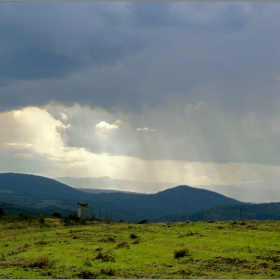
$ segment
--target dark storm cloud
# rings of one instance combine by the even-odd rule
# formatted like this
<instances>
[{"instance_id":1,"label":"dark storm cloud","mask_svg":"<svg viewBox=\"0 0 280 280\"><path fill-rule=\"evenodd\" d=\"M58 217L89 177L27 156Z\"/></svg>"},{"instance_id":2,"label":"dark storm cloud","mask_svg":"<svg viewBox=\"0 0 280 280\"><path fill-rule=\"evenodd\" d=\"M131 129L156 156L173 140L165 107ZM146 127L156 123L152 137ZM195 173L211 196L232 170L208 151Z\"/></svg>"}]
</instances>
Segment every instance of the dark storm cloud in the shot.
<instances>
[{"instance_id":1,"label":"dark storm cloud","mask_svg":"<svg viewBox=\"0 0 280 280\"><path fill-rule=\"evenodd\" d=\"M263 71L276 70L278 63L274 55L267 52L263 42L259 44L259 35L253 25L251 39L246 30L253 24L252 16L256 12L252 6L241 3L186 3L182 2L168 3L164 2L134 3L119 2L107 3L94 3L1 3L0 16L0 110L4 111L30 105L43 106L49 102L54 101L68 105L76 103L93 107L101 107L111 109L116 106L126 110L138 110L145 106L154 106L163 102L168 95L178 92L188 95L193 103L216 98L227 104L244 104L244 97L252 93L250 85L254 79L253 88L261 92L269 79L263 75ZM211 88L192 96L191 90L211 82ZM272 39L267 33L268 27L264 26L260 34L266 34L268 43ZM276 16L269 24L279 25ZM261 20L266 21L266 15L259 13ZM257 8L263 4L256 3ZM262 64L264 55L266 63Z\"/></svg>"},{"instance_id":2,"label":"dark storm cloud","mask_svg":"<svg viewBox=\"0 0 280 280\"><path fill-rule=\"evenodd\" d=\"M5 56L2 56L0 60L0 66L1 64L0 71L1 79L4 81L8 79L22 79L29 80L44 79L63 76L67 75L70 72L77 70L82 64L74 59L63 54L56 53L49 50L45 50L37 46L29 46L25 49L16 50Z\"/></svg>"},{"instance_id":3,"label":"dark storm cloud","mask_svg":"<svg viewBox=\"0 0 280 280\"><path fill-rule=\"evenodd\" d=\"M60 3L1 3L2 8L1 12L0 28L2 51L0 49L0 68L1 80L5 82L13 80L28 79L32 80L64 77L81 69L90 67L94 65L107 64L111 64L124 57L129 56L142 48L142 44L132 35L126 34L119 29L117 25L104 23L98 14L98 9L101 5L96 4L97 12L94 6L78 8L76 14L72 9L78 4ZM81 13L85 13L84 18L80 18Z\"/></svg>"},{"instance_id":4,"label":"dark storm cloud","mask_svg":"<svg viewBox=\"0 0 280 280\"><path fill-rule=\"evenodd\" d=\"M217 7L216 3L172 3L164 2L160 3L154 2L140 2L136 5L135 3L131 3L130 7L133 14L132 22L137 26L149 28L153 28L160 27L158 28L171 27L190 28L196 31L216 32L223 31L236 31L245 27L249 19L249 15L243 10L241 5L234 3L227 3L226 5L222 5L221 8Z\"/></svg>"},{"instance_id":5,"label":"dark storm cloud","mask_svg":"<svg viewBox=\"0 0 280 280\"><path fill-rule=\"evenodd\" d=\"M212 32L223 31L232 32L241 30L242 29L246 26L250 18L250 16L242 9L242 5L239 5L235 3L230 3L226 5L224 5L224 7L219 12L217 17L211 19L208 25L209 30L214 31Z\"/></svg>"},{"instance_id":6,"label":"dark storm cloud","mask_svg":"<svg viewBox=\"0 0 280 280\"><path fill-rule=\"evenodd\" d=\"M130 5L133 16L133 20L134 24L139 26L148 28L151 27L158 27L177 26L181 25L182 21L170 10L172 4L167 2L163 2L159 6L157 2L140 2L136 6L135 2Z\"/></svg>"}]
</instances>

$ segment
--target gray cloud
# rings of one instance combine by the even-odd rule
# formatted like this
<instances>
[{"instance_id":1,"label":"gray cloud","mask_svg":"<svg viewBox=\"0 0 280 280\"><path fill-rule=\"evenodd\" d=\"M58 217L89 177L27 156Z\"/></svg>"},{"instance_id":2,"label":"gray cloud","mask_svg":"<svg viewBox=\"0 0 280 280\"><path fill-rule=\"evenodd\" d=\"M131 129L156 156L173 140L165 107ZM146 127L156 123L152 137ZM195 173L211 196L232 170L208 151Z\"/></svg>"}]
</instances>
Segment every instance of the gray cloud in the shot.
<instances>
[{"instance_id":1,"label":"gray cloud","mask_svg":"<svg viewBox=\"0 0 280 280\"><path fill-rule=\"evenodd\" d=\"M30 46L25 49L17 50L1 58L0 62L2 66L0 70L0 74L3 80L12 79L22 79L29 80L44 79L58 77L67 75L67 74L80 66L78 61L76 61L72 58L66 56L66 55L57 53L42 49L36 46Z\"/></svg>"},{"instance_id":2,"label":"gray cloud","mask_svg":"<svg viewBox=\"0 0 280 280\"><path fill-rule=\"evenodd\" d=\"M159 5L155 2L140 2L136 4L131 2L130 7L133 14L133 21L136 26L147 28L177 26L182 25L182 20L177 17L175 13L172 13L171 6L172 8L172 3L164 2Z\"/></svg>"},{"instance_id":3,"label":"gray cloud","mask_svg":"<svg viewBox=\"0 0 280 280\"><path fill-rule=\"evenodd\" d=\"M1 25L0 32L2 35L1 42L4 46L3 50L0 54L1 67L0 71L2 79L10 79L14 80L23 79L30 79L34 80L46 78L55 78L64 77L70 74L94 65L111 64L120 59L130 55L142 48L142 44L134 35L127 32L123 32L118 25L109 24L105 22L98 12L105 6L100 4L92 5L84 5L64 3L1 3ZM83 20L79 17L83 14Z\"/></svg>"},{"instance_id":4,"label":"gray cloud","mask_svg":"<svg viewBox=\"0 0 280 280\"><path fill-rule=\"evenodd\" d=\"M268 77L264 75L264 71L277 72L277 61L273 55L266 51L264 44L259 42L261 37L257 30L260 23L265 23L261 31L267 38L268 45L273 38L266 34L272 23L278 26L276 17L268 21L268 16L263 10L268 6L258 2L253 5L239 3L164 3L1 3L0 32L1 36L0 67L1 78L0 83L0 111L31 105L44 105L51 101L56 101L67 105L77 103L94 107L99 106L109 109L117 107L127 110L138 110L145 106L155 106L164 101L166 96L178 92L184 93L190 97L192 88L210 82L223 85L222 92L218 90L214 93L201 93L206 100L216 98L228 104L228 100L237 107L244 103L244 96L251 95L247 88L253 78L259 91L267 89ZM200 101L194 95L193 102ZM258 21L253 20L258 16Z\"/></svg>"},{"instance_id":5,"label":"gray cloud","mask_svg":"<svg viewBox=\"0 0 280 280\"><path fill-rule=\"evenodd\" d=\"M238 162L279 165L279 158L275 156L275 151L279 150L280 127L279 125L280 115L271 114L263 115L252 112L248 112L240 115L232 114L223 107L212 102L201 101L196 104L191 104L183 95L169 101L165 104L148 109L142 113L136 113L110 112L101 110L75 109L67 108L67 120L63 120L65 127L59 127L58 131L67 146L84 148L91 152L98 154L106 153L112 155L134 157L149 160L174 160L204 162L217 162L221 163Z\"/></svg>"},{"instance_id":6,"label":"gray cloud","mask_svg":"<svg viewBox=\"0 0 280 280\"><path fill-rule=\"evenodd\" d=\"M0 64L1 83L0 90L0 110L5 111L30 105L43 106L51 102L59 103L69 107L78 102L81 106L106 109L101 115L95 114L93 119L80 116L69 116L66 122L72 125L58 130L69 146L82 147L97 153L107 152L112 154L132 156L148 159L166 159L227 162L234 161L280 163L271 153L279 148L279 137L277 125L279 106L279 63L278 48L279 4L255 3L161 3L1 3L0 30L1 37ZM112 125L118 118L131 125L103 134L94 126L103 120ZM136 131L146 127L157 131ZM114 139L114 143L101 138ZM192 112L184 113L188 107ZM123 143L128 143L124 148Z\"/></svg>"}]
</instances>

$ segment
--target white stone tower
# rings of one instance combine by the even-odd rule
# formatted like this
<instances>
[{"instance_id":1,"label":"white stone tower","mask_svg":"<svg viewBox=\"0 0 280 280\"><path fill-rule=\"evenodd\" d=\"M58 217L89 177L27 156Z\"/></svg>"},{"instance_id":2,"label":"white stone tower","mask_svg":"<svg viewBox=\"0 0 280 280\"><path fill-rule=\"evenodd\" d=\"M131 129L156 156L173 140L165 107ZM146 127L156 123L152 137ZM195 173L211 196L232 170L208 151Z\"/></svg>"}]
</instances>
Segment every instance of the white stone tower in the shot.
<instances>
[{"instance_id":1,"label":"white stone tower","mask_svg":"<svg viewBox=\"0 0 280 280\"><path fill-rule=\"evenodd\" d=\"M83 220L87 219L87 213L88 203L84 202L79 202L77 203L78 207L78 217Z\"/></svg>"}]
</instances>

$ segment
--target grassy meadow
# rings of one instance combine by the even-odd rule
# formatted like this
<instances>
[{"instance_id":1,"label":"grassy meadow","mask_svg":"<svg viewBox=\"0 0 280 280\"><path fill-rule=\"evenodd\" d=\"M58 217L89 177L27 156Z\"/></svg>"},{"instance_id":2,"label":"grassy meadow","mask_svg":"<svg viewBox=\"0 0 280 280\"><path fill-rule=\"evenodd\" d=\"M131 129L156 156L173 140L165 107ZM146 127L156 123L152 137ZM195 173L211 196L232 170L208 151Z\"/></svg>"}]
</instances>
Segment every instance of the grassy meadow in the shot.
<instances>
[{"instance_id":1,"label":"grassy meadow","mask_svg":"<svg viewBox=\"0 0 280 280\"><path fill-rule=\"evenodd\" d=\"M0 219L0 278L72 278L199 278L280 278L280 221L264 221L192 222L133 224L89 221L83 224L76 223L66 225L59 219L47 218L27 221Z\"/></svg>"}]
</instances>

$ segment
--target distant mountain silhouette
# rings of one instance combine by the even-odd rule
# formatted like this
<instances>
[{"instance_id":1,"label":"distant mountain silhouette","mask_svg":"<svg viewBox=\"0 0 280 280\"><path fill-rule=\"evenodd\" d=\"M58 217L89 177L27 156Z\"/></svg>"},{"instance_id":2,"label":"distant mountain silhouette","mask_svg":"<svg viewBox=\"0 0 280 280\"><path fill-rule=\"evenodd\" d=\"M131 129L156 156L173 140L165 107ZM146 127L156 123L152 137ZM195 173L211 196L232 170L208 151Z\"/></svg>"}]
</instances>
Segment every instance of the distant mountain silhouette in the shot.
<instances>
[{"instance_id":1,"label":"distant mountain silhouette","mask_svg":"<svg viewBox=\"0 0 280 280\"><path fill-rule=\"evenodd\" d=\"M92 189L90 190L97 189L104 190L121 191L125 191L130 190L131 192L142 193L154 193L167 188L174 187L174 183L160 182L154 182L144 183L146 182L133 181L117 179L113 179L108 176L103 176L105 177L100 177L96 178L92 177L79 178L67 177L59 177L54 179L69 186L80 189Z\"/></svg>"},{"instance_id":2,"label":"distant mountain silhouette","mask_svg":"<svg viewBox=\"0 0 280 280\"><path fill-rule=\"evenodd\" d=\"M0 176L0 201L8 203L13 203L21 206L37 208L43 210L71 209L76 210L78 201L85 201L89 203L89 209L88 214L90 215L92 210L97 218L101 211L100 218L104 218L116 220L122 219L126 221L135 222L145 219L151 220L168 215L173 215L189 214L211 208L224 205L233 205L240 204L240 202L211 191L185 186L180 186L172 188L153 194L126 193L120 192L94 194L86 193L70 187L55 180L39 176L13 173L2 173Z\"/></svg>"},{"instance_id":3,"label":"distant mountain silhouette","mask_svg":"<svg viewBox=\"0 0 280 280\"><path fill-rule=\"evenodd\" d=\"M119 190L105 189L98 189L82 188L76 188L77 190L92 194L107 193L114 193L118 192L125 193L134 193L136 192L126 191Z\"/></svg>"},{"instance_id":4,"label":"distant mountain silhouette","mask_svg":"<svg viewBox=\"0 0 280 280\"><path fill-rule=\"evenodd\" d=\"M253 203L261 203L280 202L280 180L272 180L274 181L260 182L254 182L232 185L208 185L206 189L213 190L226 196L231 197L240 201L248 202Z\"/></svg>"}]
</instances>

